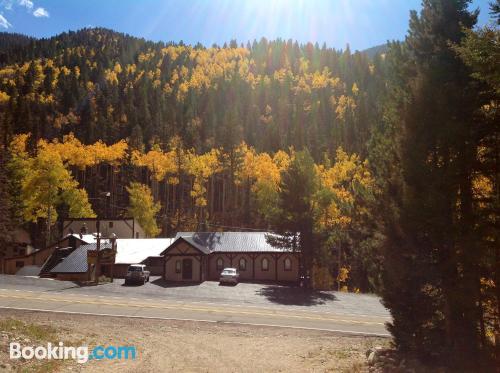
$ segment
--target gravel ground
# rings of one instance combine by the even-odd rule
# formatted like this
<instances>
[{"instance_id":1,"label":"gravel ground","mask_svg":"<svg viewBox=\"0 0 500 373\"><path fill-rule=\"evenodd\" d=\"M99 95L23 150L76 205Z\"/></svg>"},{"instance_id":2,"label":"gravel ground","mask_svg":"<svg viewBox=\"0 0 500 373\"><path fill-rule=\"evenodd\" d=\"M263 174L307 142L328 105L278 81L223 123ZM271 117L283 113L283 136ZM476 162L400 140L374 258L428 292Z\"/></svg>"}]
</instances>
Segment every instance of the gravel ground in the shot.
<instances>
[{"instance_id":1,"label":"gravel ground","mask_svg":"<svg viewBox=\"0 0 500 373\"><path fill-rule=\"evenodd\" d=\"M373 346L388 346L389 339L373 337L350 336L318 331L210 323L121 318L9 310L0 310L0 371L91 372L244 372L361 372L367 371L365 352ZM8 342L19 341L23 345L45 345L49 341L64 341L66 346L126 345L137 346L137 356L135 360L93 360L81 365L71 361L59 362L10 360L8 353Z\"/></svg>"}]
</instances>

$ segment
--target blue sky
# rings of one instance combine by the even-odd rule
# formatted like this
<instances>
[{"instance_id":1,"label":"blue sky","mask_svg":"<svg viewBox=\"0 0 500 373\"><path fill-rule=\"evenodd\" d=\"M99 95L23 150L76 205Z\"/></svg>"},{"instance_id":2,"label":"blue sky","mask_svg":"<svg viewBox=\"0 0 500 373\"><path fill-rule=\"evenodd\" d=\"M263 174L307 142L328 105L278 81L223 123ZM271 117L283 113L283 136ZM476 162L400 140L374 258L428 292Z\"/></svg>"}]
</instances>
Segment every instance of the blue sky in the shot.
<instances>
[{"instance_id":1,"label":"blue sky","mask_svg":"<svg viewBox=\"0 0 500 373\"><path fill-rule=\"evenodd\" d=\"M331 47L343 48L348 42L352 49L361 49L384 43L388 40L403 39L408 27L409 10L420 8L420 0L0 0L0 31L16 32L38 37L49 37L68 30L75 30L85 27L105 27L151 40L180 41L191 44L199 42L208 46L214 43L221 44L232 39L245 42L264 37L271 39L279 38L324 43ZM474 0L472 7L481 9L480 24L488 22L488 0Z\"/></svg>"}]
</instances>

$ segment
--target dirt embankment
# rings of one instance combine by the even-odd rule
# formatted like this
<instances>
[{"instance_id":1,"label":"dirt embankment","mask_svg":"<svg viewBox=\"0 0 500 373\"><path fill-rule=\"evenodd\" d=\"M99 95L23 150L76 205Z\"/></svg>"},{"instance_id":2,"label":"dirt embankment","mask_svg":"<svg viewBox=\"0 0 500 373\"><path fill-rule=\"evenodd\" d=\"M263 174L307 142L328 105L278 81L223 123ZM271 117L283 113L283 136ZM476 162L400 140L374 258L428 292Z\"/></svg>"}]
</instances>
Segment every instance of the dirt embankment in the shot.
<instances>
[{"instance_id":1,"label":"dirt embankment","mask_svg":"<svg viewBox=\"0 0 500 373\"><path fill-rule=\"evenodd\" d=\"M365 352L375 345L384 346L390 342L386 338L348 336L316 331L210 323L138 319L2 310L0 314L0 371L89 372L242 372L360 372L367 371ZM34 345L62 341L67 345L87 345L91 347L98 345L122 345L137 346L137 356L135 360L93 360L81 365L71 361L32 361L10 360L8 353L8 342L18 341L23 345Z\"/></svg>"}]
</instances>

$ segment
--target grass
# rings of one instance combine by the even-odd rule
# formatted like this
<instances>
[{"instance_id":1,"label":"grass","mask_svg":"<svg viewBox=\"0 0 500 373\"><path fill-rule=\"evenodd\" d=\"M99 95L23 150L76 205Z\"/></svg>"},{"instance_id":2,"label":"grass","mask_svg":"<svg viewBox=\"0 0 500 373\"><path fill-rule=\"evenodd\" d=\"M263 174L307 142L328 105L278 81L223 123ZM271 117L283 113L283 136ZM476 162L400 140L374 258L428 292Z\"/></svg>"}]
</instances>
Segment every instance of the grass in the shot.
<instances>
[{"instance_id":1,"label":"grass","mask_svg":"<svg viewBox=\"0 0 500 373\"><path fill-rule=\"evenodd\" d=\"M51 327L47 326L43 326L31 323L26 323L22 321L10 318L4 320L0 320L0 331L6 332L14 335L20 337L32 339L38 341L46 341L48 342L57 340L57 334L55 329Z\"/></svg>"},{"instance_id":2,"label":"grass","mask_svg":"<svg viewBox=\"0 0 500 373\"><path fill-rule=\"evenodd\" d=\"M44 361L36 365L32 366L24 367L19 370L20 373L50 373L58 371L60 367L64 364L64 360L54 360L50 361Z\"/></svg>"},{"instance_id":3,"label":"grass","mask_svg":"<svg viewBox=\"0 0 500 373\"><path fill-rule=\"evenodd\" d=\"M31 341L23 344L28 345L44 344L49 342L56 343L61 340L56 329L47 325L40 325L32 323L28 323L12 318L0 320L0 332L7 333L12 339L19 340L28 339ZM14 363L16 367L16 371L22 373L31 373L35 372L40 373L49 373L58 371L66 361L62 360L32 360L28 362L17 361L19 363ZM77 345L68 342L64 340L64 345Z\"/></svg>"}]
</instances>

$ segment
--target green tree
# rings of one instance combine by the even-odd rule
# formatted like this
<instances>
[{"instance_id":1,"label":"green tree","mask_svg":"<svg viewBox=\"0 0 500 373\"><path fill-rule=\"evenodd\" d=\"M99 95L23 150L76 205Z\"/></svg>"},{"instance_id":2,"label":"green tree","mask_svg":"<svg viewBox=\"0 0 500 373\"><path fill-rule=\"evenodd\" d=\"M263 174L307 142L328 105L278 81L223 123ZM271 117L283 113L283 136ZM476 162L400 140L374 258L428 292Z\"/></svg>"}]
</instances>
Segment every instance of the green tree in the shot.
<instances>
[{"instance_id":1,"label":"green tree","mask_svg":"<svg viewBox=\"0 0 500 373\"><path fill-rule=\"evenodd\" d=\"M307 149L296 152L289 165L286 169L282 171L279 191L278 208L273 219L278 232L284 235L286 241L280 244L300 250L304 266L304 270L311 272L313 267L313 260L315 256L314 225L315 195L318 189L318 177L315 167L314 161Z\"/></svg>"},{"instance_id":2,"label":"green tree","mask_svg":"<svg viewBox=\"0 0 500 373\"><path fill-rule=\"evenodd\" d=\"M140 183L135 182L131 182L127 190L129 194L129 212L138 222L145 231L146 235L149 237L156 237L160 232L155 218L161 207L159 203L155 203L149 187Z\"/></svg>"},{"instance_id":3,"label":"green tree","mask_svg":"<svg viewBox=\"0 0 500 373\"><path fill-rule=\"evenodd\" d=\"M466 36L459 45L455 45L455 50L465 63L471 68L473 77L485 83L481 88L481 95L490 102L478 109L476 123L477 130L482 134L478 140L479 155L477 159L476 171L472 182L474 191L474 208L477 218L477 230L481 233L478 238L477 244L481 246L484 256L479 264L482 275L480 305L484 318L481 323L481 332L494 330L496 345L496 360L500 363L500 230L498 226L500 219L500 127L499 109L500 97L500 65L496 62L500 60L500 31L499 27L500 0L496 0L496 4L491 4L491 15L497 19L497 26L488 25L475 30L465 30Z\"/></svg>"},{"instance_id":4,"label":"green tree","mask_svg":"<svg viewBox=\"0 0 500 373\"><path fill-rule=\"evenodd\" d=\"M391 310L393 321L390 328L399 350L415 353L429 362L435 359L455 367L475 367L484 359L488 344L481 329L480 264L486 254L479 242L480 232L476 230L478 219L474 206L474 179L482 134L476 125L478 108L487 103L477 80L471 78L471 71L456 54L452 46L461 42L476 22L477 14L468 10L469 1L424 0L422 12L411 12L409 32L404 46L394 45L390 53L399 63L386 113L387 131L398 144L393 146L378 141L379 150L389 150L386 160L396 152L393 159L402 171L382 169L379 161L378 174L384 172L393 178L385 187L400 187L396 192L386 191L386 196L390 196L389 213L385 216L387 240L384 252L384 288L382 293L385 305Z\"/></svg>"}]
</instances>

